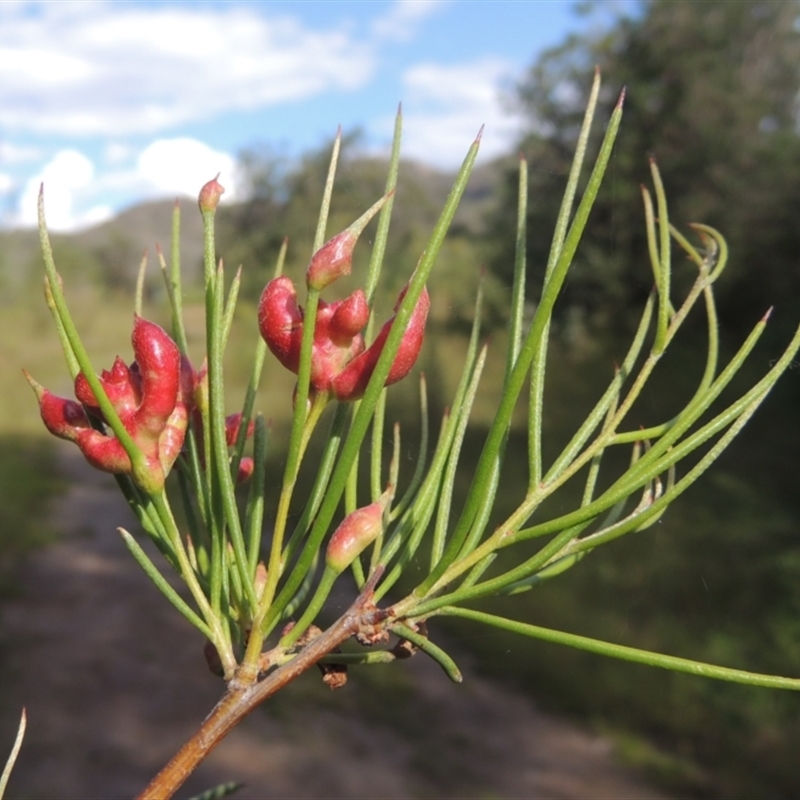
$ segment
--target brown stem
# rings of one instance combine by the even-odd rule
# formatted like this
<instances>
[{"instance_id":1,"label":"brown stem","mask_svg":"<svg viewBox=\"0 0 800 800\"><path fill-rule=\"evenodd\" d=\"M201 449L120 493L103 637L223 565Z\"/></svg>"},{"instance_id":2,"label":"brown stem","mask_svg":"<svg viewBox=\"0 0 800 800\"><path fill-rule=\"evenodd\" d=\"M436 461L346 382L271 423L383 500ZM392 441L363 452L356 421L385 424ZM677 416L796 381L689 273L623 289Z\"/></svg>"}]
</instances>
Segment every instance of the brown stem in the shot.
<instances>
[{"instance_id":1,"label":"brown stem","mask_svg":"<svg viewBox=\"0 0 800 800\"><path fill-rule=\"evenodd\" d=\"M230 683L226 692L197 731L139 795L137 800L168 800L212 750L242 719L261 703L289 683L314 664L364 627L371 628L386 619L386 612L376 609L372 602L373 590L382 570L376 570L351 608L330 627L306 645L298 655L260 681L242 686L237 684L235 679Z\"/></svg>"}]
</instances>

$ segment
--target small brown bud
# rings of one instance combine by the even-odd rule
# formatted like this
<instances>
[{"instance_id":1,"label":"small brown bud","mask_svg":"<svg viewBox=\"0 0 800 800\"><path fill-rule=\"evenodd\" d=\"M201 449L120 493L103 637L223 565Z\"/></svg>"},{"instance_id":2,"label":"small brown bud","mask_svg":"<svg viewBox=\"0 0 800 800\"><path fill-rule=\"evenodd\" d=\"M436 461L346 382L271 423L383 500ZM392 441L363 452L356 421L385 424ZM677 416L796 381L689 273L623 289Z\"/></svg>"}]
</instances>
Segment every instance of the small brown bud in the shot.
<instances>
[{"instance_id":1,"label":"small brown bud","mask_svg":"<svg viewBox=\"0 0 800 800\"><path fill-rule=\"evenodd\" d=\"M224 671L220 657L215 646L210 641L206 641L203 651L208 667L213 674L219 677L224 677Z\"/></svg>"}]
</instances>

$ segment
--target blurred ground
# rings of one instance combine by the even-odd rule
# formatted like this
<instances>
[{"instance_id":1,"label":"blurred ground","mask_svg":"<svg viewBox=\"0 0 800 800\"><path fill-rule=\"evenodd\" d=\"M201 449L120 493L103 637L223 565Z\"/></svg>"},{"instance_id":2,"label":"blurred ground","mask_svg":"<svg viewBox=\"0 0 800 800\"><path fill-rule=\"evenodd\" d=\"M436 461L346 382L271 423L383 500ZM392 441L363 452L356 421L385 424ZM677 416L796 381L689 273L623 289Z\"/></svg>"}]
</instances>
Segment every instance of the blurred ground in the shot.
<instances>
[{"instance_id":1,"label":"blurred ground","mask_svg":"<svg viewBox=\"0 0 800 800\"><path fill-rule=\"evenodd\" d=\"M29 732L7 794L8 798L121 798L134 796L192 732L217 699L222 684L208 672L201 654L202 639L163 599L132 560L114 531L117 524L132 524L131 516L110 480L64 450L65 468L79 481L56 503L55 518L61 541L31 556L20 576L22 595L3 606L4 666L0 730L3 753L10 744L20 705L28 707ZM528 700L465 669L463 685L452 685L436 665L420 655L406 663L352 671L347 687L332 694L314 669L255 713L227 738L179 794L184 798L227 780L245 782L239 798L665 798L615 761L609 742L535 709Z\"/></svg>"}]
</instances>

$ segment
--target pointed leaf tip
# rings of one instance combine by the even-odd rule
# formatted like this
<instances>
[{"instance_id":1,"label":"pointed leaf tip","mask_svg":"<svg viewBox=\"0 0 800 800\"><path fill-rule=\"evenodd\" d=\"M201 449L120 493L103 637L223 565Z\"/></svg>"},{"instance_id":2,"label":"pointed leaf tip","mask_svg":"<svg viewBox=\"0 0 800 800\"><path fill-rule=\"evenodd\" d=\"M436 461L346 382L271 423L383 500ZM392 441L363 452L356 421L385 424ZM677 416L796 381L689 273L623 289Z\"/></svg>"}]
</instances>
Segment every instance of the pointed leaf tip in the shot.
<instances>
[{"instance_id":1,"label":"pointed leaf tip","mask_svg":"<svg viewBox=\"0 0 800 800\"><path fill-rule=\"evenodd\" d=\"M625 98L627 90L627 86L623 86L621 91L616 105L615 110L621 109L624 103Z\"/></svg>"},{"instance_id":2,"label":"pointed leaf tip","mask_svg":"<svg viewBox=\"0 0 800 800\"><path fill-rule=\"evenodd\" d=\"M761 320L762 323L766 324L769 320L773 312L774 308L774 306L770 306L766 312L763 316Z\"/></svg>"},{"instance_id":3,"label":"pointed leaf tip","mask_svg":"<svg viewBox=\"0 0 800 800\"><path fill-rule=\"evenodd\" d=\"M23 367L22 372L27 381L39 399L43 395L44 391L44 387L35 380L27 370Z\"/></svg>"},{"instance_id":4,"label":"pointed leaf tip","mask_svg":"<svg viewBox=\"0 0 800 800\"><path fill-rule=\"evenodd\" d=\"M485 127L484 123L480 128L475 140L476 143L479 143L482 139Z\"/></svg>"}]
</instances>

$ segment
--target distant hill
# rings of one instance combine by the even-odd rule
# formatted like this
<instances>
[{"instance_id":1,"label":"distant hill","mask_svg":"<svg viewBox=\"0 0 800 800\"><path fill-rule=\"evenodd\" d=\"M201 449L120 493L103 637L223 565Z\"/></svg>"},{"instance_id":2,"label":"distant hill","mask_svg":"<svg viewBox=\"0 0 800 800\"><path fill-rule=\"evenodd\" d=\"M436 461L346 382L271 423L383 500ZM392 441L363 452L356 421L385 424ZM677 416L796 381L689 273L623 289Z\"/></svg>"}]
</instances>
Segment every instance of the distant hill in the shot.
<instances>
[{"instance_id":1,"label":"distant hill","mask_svg":"<svg viewBox=\"0 0 800 800\"><path fill-rule=\"evenodd\" d=\"M139 204L123 211L114 218L98 225L72 234L51 233L51 240L58 269L64 277L74 276L114 289L133 284L144 249L150 254L150 269L157 275L156 244L160 244L169 260L171 237L172 212L174 204L171 200ZM34 229L0 230L0 285L14 293L27 284L42 268L38 232ZM182 262L188 274L195 272L202 259L202 224L194 202L182 200L182 229L181 234Z\"/></svg>"},{"instance_id":2,"label":"distant hill","mask_svg":"<svg viewBox=\"0 0 800 800\"><path fill-rule=\"evenodd\" d=\"M169 261L173 201L157 201L139 204L125 210L106 222L72 234L51 234L57 266L64 277L79 278L111 288L128 288L133 285L143 251L149 252L151 275L157 275L156 244L160 245ZM0 287L15 296L41 268L38 234L34 229L0 230ZM502 173L497 161L475 169L454 223L454 229L470 237L484 233L486 213L493 203ZM194 201L181 198L181 260L186 280L190 281L200 275L203 253L202 223ZM440 210L451 187L454 175L412 162L405 162L401 170L401 188L404 178L424 191L426 207ZM222 204L219 215L234 215L241 204Z\"/></svg>"},{"instance_id":3,"label":"distant hill","mask_svg":"<svg viewBox=\"0 0 800 800\"><path fill-rule=\"evenodd\" d=\"M126 264L132 275L136 272L144 249L148 250L155 268L156 244L160 245L168 262L170 255L174 201L155 201L136 205L125 210L112 219L73 235L73 241L78 245L94 253L101 261L110 263L116 260ZM180 201L181 215L181 262L188 275L197 273L202 264L203 246L202 221L195 202L183 197Z\"/></svg>"}]
</instances>

